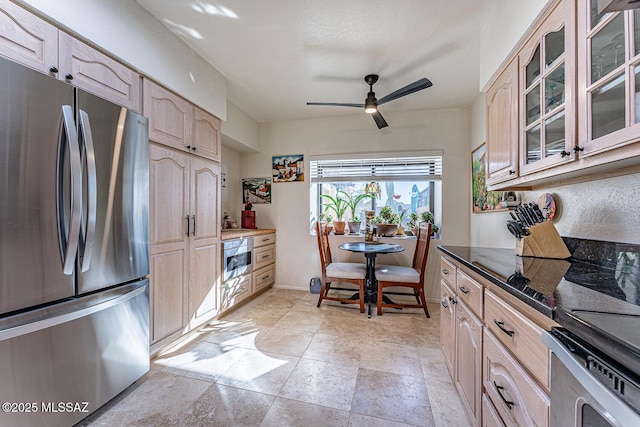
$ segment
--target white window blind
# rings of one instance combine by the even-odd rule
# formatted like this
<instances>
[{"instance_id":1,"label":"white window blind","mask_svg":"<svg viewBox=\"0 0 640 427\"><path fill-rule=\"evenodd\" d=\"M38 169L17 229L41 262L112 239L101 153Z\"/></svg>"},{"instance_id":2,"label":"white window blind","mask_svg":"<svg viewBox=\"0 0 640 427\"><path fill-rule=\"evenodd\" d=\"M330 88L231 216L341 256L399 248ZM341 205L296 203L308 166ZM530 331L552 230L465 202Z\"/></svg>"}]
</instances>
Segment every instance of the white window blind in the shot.
<instances>
[{"instance_id":1,"label":"white window blind","mask_svg":"<svg viewBox=\"0 0 640 427\"><path fill-rule=\"evenodd\" d=\"M331 182L369 180L382 181L415 180L442 180L442 155L431 155L413 155L370 157L355 157L355 155L337 156L330 158L310 158L310 182Z\"/></svg>"}]
</instances>

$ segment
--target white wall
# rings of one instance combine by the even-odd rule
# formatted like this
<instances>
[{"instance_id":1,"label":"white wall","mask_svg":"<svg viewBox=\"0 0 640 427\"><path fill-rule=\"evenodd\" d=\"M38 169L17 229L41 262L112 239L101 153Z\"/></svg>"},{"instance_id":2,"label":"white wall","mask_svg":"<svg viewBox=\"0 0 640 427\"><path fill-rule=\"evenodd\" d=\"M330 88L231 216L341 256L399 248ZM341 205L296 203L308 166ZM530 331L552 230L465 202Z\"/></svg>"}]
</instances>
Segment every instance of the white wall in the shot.
<instances>
[{"instance_id":1,"label":"white wall","mask_svg":"<svg viewBox=\"0 0 640 427\"><path fill-rule=\"evenodd\" d=\"M499 0L494 10L480 36L480 52L479 89L482 90L492 76L515 46L538 15L549 4L555 0Z\"/></svg>"},{"instance_id":2,"label":"white wall","mask_svg":"<svg viewBox=\"0 0 640 427\"><path fill-rule=\"evenodd\" d=\"M316 154L390 152L438 149L443 150L443 181L442 244L455 245L469 245L470 185L470 157L469 153L470 117L468 109L449 109L390 114L384 116L391 126L382 130L377 129L370 117L364 114L338 118L288 121L261 125L260 153L242 155L241 170L242 177L266 177L271 175L271 161L273 155L304 154L306 166L308 170L308 156ZM309 180L304 182L282 183L273 183L272 205L255 205L258 227L277 228L277 258L285 262L277 262L277 286L300 289L308 289L309 278L320 275L320 268L315 237L309 234ZM426 289L428 298L437 299L438 285L436 275L427 282ZM440 254L434 250L431 255L435 261Z\"/></svg>"},{"instance_id":3,"label":"white wall","mask_svg":"<svg viewBox=\"0 0 640 427\"><path fill-rule=\"evenodd\" d=\"M231 102L227 102L227 121L222 123L223 143L236 151L245 152L259 151L260 124Z\"/></svg>"},{"instance_id":4,"label":"white wall","mask_svg":"<svg viewBox=\"0 0 640 427\"><path fill-rule=\"evenodd\" d=\"M226 78L181 41L145 10L135 0L17 0L17 2L57 23L128 63L142 73L151 77L197 105L223 120L226 120Z\"/></svg>"}]
</instances>

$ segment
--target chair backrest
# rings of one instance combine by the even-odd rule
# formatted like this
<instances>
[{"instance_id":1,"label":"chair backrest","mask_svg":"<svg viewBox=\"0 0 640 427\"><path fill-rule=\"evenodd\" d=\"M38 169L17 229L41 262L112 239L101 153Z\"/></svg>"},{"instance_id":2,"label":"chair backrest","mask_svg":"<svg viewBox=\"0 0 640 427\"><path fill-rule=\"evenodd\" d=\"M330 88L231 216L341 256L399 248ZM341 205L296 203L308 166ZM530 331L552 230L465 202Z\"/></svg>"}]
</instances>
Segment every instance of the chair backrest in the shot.
<instances>
[{"instance_id":1,"label":"chair backrest","mask_svg":"<svg viewBox=\"0 0 640 427\"><path fill-rule=\"evenodd\" d=\"M332 258L329 243L328 233L327 229L326 224L321 221L316 221L316 231L319 251L323 274L325 273L326 266L332 263Z\"/></svg>"},{"instance_id":2,"label":"chair backrest","mask_svg":"<svg viewBox=\"0 0 640 427\"><path fill-rule=\"evenodd\" d=\"M416 248L414 254L413 265L412 263L413 268L420 271L421 283L423 282L425 269L429 250L432 227L432 223L421 223L418 232L418 240L416 244Z\"/></svg>"}]
</instances>

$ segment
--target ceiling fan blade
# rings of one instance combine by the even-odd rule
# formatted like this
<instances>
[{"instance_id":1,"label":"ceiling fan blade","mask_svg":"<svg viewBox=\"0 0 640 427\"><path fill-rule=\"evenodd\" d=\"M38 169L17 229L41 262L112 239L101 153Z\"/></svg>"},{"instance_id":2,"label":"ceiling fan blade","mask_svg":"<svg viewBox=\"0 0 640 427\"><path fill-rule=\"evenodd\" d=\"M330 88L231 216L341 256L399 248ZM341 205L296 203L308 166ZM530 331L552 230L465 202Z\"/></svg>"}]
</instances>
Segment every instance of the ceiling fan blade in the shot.
<instances>
[{"instance_id":1,"label":"ceiling fan blade","mask_svg":"<svg viewBox=\"0 0 640 427\"><path fill-rule=\"evenodd\" d=\"M421 90L425 89L432 86L432 82L427 78L423 78L419 80L395 91L389 94L378 100L377 104L380 105L385 103L399 98Z\"/></svg>"},{"instance_id":2,"label":"ceiling fan blade","mask_svg":"<svg viewBox=\"0 0 640 427\"><path fill-rule=\"evenodd\" d=\"M387 122L385 120L379 111L377 111L371 114L375 122L378 127L378 129L381 129L388 126Z\"/></svg>"},{"instance_id":3,"label":"ceiling fan blade","mask_svg":"<svg viewBox=\"0 0 640 427\"><path fill-rule=\"evenodd\" d=\"M307 102L306 105L310 105L315 106L315 105L324 106L340 106L351 107L364 108L364 104L344 103L332 103L312 102Z\"/></svg>"}]
</instances>

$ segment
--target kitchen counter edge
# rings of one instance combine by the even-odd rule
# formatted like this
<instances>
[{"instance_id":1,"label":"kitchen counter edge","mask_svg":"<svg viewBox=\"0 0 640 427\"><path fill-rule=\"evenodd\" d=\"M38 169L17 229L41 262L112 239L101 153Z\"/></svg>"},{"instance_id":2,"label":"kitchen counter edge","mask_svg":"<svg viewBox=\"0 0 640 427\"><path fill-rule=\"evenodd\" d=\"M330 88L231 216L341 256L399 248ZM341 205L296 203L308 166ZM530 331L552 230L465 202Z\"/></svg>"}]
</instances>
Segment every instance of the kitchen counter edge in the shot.
<instances>
[{"instance_id":1,"label":"kitchen counter edge","mask_svg":"<svg viewBox=\"0 0 640 427\"><path fill-rule=\"evenodd\" d=\"M258 229L250 230L244 229L242 230L230 229L228 230L222 230L221 236L221 240L227 240L244 237L256 236L261 235L272 234L276 233L276 229Z\"/></svg>"},{"instance_id":2,"label":"kitchen counter edge","mask_svg":"<svg viewBox=\"0 0 640 427\"><path fill-rule=\"evenodd\" d=\"M555 310L552 308L535 300L524 293L483 269L474 264L455 253L447 249L447 246L438 245L437 248L444 254L461 263L465 267L473 271L524 303L550 319L555 319Z\"/></svg>"}]
</instances>

